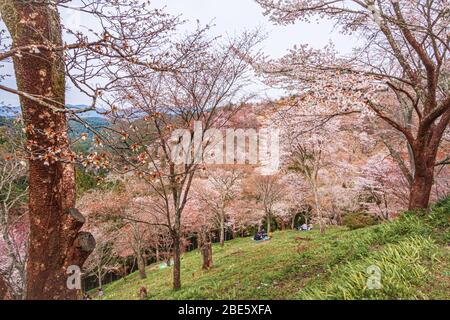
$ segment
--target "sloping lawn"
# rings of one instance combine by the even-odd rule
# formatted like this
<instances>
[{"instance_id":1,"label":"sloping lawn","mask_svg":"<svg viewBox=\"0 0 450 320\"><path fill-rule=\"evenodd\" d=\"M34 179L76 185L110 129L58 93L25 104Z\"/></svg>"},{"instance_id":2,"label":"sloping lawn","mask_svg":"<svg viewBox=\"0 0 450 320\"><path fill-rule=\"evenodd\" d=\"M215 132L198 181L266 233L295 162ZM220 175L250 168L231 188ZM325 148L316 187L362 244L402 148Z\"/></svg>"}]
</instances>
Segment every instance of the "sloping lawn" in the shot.
<instances>
[{"instance_id":1,"label":"sloping lawn","mask_svg":"<svg viewBox=\"0 0 450 320\"><path fill-rule=\"evenodd\" d=\"M434 209L433 213L423 217L413 214L406 214L395 221L358 230L350 231L343 227L330 228L323 236L316 230L308 232L289 231L275 232L272 240L264 242L256 242L247 237L226 242L225 246L214 245L213 250L214 267L207 271L201 271L201 256L197 250L185 254L182 259L182 289L176 292L171 289L172 268L159 269L159 264L152 265L147 268L147 279L141 280L136 273L106 286L104 299L137 299L140 286L148 287L149 299L450 299L450 200L448 199ZM371 290L367 285L370 274L368 267L376 267L380 272L380 287Z\"/></svg>"}]
</instances>

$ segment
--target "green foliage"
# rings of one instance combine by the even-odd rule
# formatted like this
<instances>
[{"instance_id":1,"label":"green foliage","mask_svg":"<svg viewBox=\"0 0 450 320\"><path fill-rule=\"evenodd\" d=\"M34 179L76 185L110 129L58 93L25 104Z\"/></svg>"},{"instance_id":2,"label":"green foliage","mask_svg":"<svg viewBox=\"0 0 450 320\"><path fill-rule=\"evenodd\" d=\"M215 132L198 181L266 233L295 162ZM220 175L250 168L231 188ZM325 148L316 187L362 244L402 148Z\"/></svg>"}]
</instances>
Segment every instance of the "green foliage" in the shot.
<instances>
[{"instance_id":1,"label":"green foliage","mask_svg":"<svg viewBox=\"0 0 450 320\"><path fill-rule=\"evenodd\" d=\"M428 214L425 218L428 223L434 230L433 234L434 234L436 239L440 242L444 244L450 244L450 197L442 200L434 206L433 210Z\"/></svg>"},{"instance_id":2,"label":"green foliage","mask_svg":"<svg viewBox=\"0 0 450 320\"><path fill-rule=\"evenodd\" d=\"M89 171L79 165L76 169L76 174L75 176L76 180L77 196L80 197L86 192L92 190L114 190L118 191L122 190L123 186L120 182L105 181L105 177L107 176L107 171L100 171L96 173Z\"/></svg>"},{"instance_id":3,"label":"green foliage","mask_svg":"<svg viewBox=\"0 0 450 320\"><path fill-rule=\"evenodd\" d=\"M300 293L299 298L304 299L415 299L427 299L426 286L430 269L438 252L438 248L431 239L418 236L405 238L400 243L387 245L381 250L375 252L360 260L351 261L338 266L332 270L333 275L328 280L326 284L320 283L313 285ZM369 269L374 266L380 270L380 288L369 288L370 275Z\"/></svg>"},{"instance_id":4,"label":"green foliage","mask_svg":"<svg viewBox=\"0 0 450 320\"><path fill-rule=\"evenodd\" d=\"M93 146L94 136L94 132L88 128L92 128L100 133L104 132L104 128L109 126L110 124L107 120L100 117L87 117L83 118L84 124L73 120L69 120L69 136L73 143L72 146L72 150L78 154L86 154L90 152ZM87 140L80 140L82 134L87 134Z\"/></svg>"},{"instance_id":5,"label":"green foliage","mask_svg":"<svg viewBox=\"0 0 450 320\"><path fill-rule=\"evenodd\" d=\"M448 208L443 211L441 206L436 208L425 218L412 213L406 213L394 221L367 228L351 231L340 239L332 240L331 245L326 243L318 249L308 252L309 257L317 261L311 264L316 267L320 266L325 270L316 281L311 281L307 287L299 293L298 299L425 299L442 296L438 288L444 283L444 290L448 290L450 286L450 276L442 277L442 271L450 266L450 261L446 255L447 247L439 247L438 241L448 230L436 229L436 221L442 221L448 213ZM366 285L368 277L367 268L373 265L380 268L382 277L382 290L369 290ZM321 255L323 262L315 257ZM330 247L335 247L333 252Z\"/></svg>"},{"instance_id":6,"label":"green foliage","mask_svg":"<svg viewBox=\"0 0 450 320\"><path fill-rule=\"evenodd\" d=\"M355 212L351 213L347 213L344 217L343 221L344 225L348 227L351 230L353 230L366 227L368 226L372 226L378 223L377 219L373 216L367 213L363 212Z\"/></svg>"},{"instance_id":7,"label":"green foliage","mask_svg":"<svg viewBox=\"0 0 450 320\"><path fill-rule=\"evenodd\" d=\"M77 195L80 196L84 194L86 192L93 189L96 189L97 187L98 178L95 175L88 172L83 168L79 167L76 171L76 181Z\"/></svg>"},{"instance_id":8,"label":"green foliage","mask_svg":"<svg viewBox=\"0 0 450 320\"><path fill-rule=\"evenodd\" d=\"M70 133L70 137L73 138L79 138L82 133L86 133L90 139L91 139L94 135L92 131L87 128L84 124L70 119L69 123ZM87 125L101 132L103 127L106 127L110 125L108 121L106 119L99 117L87 117L82 120L87 124Z\"/></svg>"}]
</instances>

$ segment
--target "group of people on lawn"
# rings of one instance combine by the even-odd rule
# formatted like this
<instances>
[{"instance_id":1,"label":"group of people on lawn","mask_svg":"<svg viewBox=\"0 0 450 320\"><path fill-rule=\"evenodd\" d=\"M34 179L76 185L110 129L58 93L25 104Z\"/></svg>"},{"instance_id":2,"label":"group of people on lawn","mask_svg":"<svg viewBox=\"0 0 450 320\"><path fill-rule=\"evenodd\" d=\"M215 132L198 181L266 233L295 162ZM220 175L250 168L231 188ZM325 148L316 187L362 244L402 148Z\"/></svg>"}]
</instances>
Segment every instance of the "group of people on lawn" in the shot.
<instances>
[{"instance_id":1,"label":"group of people on lawn","mask_svg":"<svg viewBox=\"0 0 450 320\"><path fill-rule=\"evenodd\" d=\"M263 228L262 230L257 232L253 238L253 240L257 241L261 241L270 240L272 237L272 233L267 233ZM309 225L305 223L298 227L298 230L301 231L309 231L313 229L312 225Z\"/></svg>"}]
</instances>

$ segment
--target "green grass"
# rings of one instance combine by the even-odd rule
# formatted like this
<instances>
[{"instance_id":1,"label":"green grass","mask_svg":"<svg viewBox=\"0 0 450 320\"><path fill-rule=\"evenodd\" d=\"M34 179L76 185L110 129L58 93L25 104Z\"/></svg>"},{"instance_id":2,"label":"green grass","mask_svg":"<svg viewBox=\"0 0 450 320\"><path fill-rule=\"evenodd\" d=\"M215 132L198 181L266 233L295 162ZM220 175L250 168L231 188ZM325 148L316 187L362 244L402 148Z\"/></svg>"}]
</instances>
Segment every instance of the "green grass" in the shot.
<instances>
[{"instance_id":1,"label":"green grass","mask_svg":"<svg viewBox=\"0 0 450 320\"><path fill-rule=\"evenodd\" d=\"M213 246L213 255L214 267L207 271L201 271L201 258L198 251L186 253L182 260L182 289L176 292L171 289L171 268L160 270L158 265L152 265L147 268L147 279L141 280L136 273L106 286L104 299L137 299L139 289L142 285L147 287L150 299L450 299L450 198L438 205L431 214L421 217L416 214L406 214L395 221L366 228L350 231L343 227L330 228L324 236L316 231L305 233L293 231L275 232L271 241L257 243L248 238L242 238L228 241L223 248L217 245ZM369 276L367 268L371 266L376 266L381 272L381 289L368 289L367 282ZM309 240L295 240L300 236Z\"/></svg>"}]
</instances>

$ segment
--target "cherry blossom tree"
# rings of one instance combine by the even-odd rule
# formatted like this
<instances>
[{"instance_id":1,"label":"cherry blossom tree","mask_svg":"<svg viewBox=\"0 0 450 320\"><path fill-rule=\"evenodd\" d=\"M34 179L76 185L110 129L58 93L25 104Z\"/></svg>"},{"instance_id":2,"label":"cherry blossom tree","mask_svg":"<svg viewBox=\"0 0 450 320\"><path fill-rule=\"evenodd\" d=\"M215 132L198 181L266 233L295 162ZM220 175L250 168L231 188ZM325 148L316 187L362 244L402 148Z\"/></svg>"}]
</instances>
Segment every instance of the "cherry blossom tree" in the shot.
<instances>
[{"instance_id":1,"label":"cherry blossom tree","mask_svg":"<svg viewBox=\"0 0 450 320\"><path fill-rule=\"evenodd\" d=\"M313 93L298 97L294 97L278 101L276 110L271 117L271 121L282 129L281 134L281 162L285 170L292 172L303 178L309 187L314 209L314 219L319 225L321 232L325 231L325 222L328 218L323 208L324 202L324 185L328 185L330 190L334 186L331 171L340 165L342 155L347 153L345 142L347 132L343 128L339 111L335 106L329 103L322 104L322 100Z\"/></svg>"},{"instance_id":2,"label":"cherry blossom tree","mask_svg":"<svg viewBox=\"0 0 450 320\"><path fill-rule=\"evenodd\" d=\"M119 235L110 231L104 232L105 231L96 233L96 246L92 253L87 260L83 268L85 273L90 275L94 275L97 280L99 289L103 287L103 280L105 276L115 268L117 261L117 255L114 249L114 243Z\"/></svg>"},{"instance_id":3,"label":"cherry blossom tree","mask_svg":"<svg viewBox=\"0 0 450 320\"><path fill-rule=\"evenodd\" d=\"M252 192L244 197L240 197L232 202L230 205L229 223L233 233L242 236L248 236L249 230L256 228L256 229L260 228L265 215L265 212L261 205L261 203L257 202L254 196L254 188L250 188L246 187L247 191L244 192Z\"/></svg>"},{"instance_id":4,"label":"cherry blossom tree","mask_svg":"<svg viewBox=\"0 0 450 320\"><path fill-rule=\"evenodd\" d=\"M27 193L26 178L27 164L23 151L18 148L20 144L21 136L17 134L16 126L12 123L12 128L6 125L1 130L1 135L10 138L1 142L0 147L1 158L0 159L0 271L0 277L3 278L4 287L0 294L0 298L7 296L14 299L21 299L25 297L26 281L26 275L27 247L28 243L27 239L29 226L27 216L27 211L24 205Z\"/></svg>"},{"instance_id":5,"label":"cherry blossom tree","mask_svg":"<svg viewBox=\"0 0 450 320\"><path fill-rule=\"evenodd\" d=\"M186 207L185 216L183 220L184 224L185 232L193 233L196 237L198 242L198 247L202 257L202 269L207 270L213 267L213 253L212 248L213 232L216 227L215 220L215 213L204 200L202 193L205 189L204 188L203 181L198 180L193 182L192 191L192 197L188 202Z\"/></svg>"},{"instance_id":6,"label":"cherry blossom tree","mask_svg":"<svg viewBox=\"0 0 450 320\"><path fill-rule=\"evenodd\" d=\"M307 197L309 188L303 177L292 173L283 173L281 178L284 188L285 196L276 208L275 213L275 218L279 220L281 228L282 230L287 226L294 230L297 217L298 217L299 213L307 211L308 204ZM306 223L308 223L306 216Z\"/></svg>"},{"instance_id":7,"label":"cherry blossom tree","mask_svg":"<svg viewBox=\"0 0 450 320\"><path fill-rule=\"evenodd\" d=\"M368 159L366 163L361 169L361 176L357 179L355 187L364 199L360 204L367 210L379 218L385 220L390 219L394 213L396 213L407 206L408 184L405 180L404 176L400 173L394 161L385 155L381 154L378 154Z\"/></svg>"},{"instance_id":8,"label":"cherry blossom tree","mask_svg":"<svg viewBox=\"0 0 450 320\"><path fill-rule=\"evenodd\" d=\"M203 37L193 40L189 39L189 47L194 45L199 54L186 58L184 71L177 72L168 72L155 74L144 67L128 69L129 78L124 80L123 87L128 89L119 91L110 100L111 111L120 104L121 109L112 113L114 120L118 125L114 150L127 151L114 153L114 163L119 164L118 170L122 172L133 172L148 184L148 188L159 200L154 201L158 211L165 218L164 225L168 228L173 240L174 255L173 286L177 291L181 285L180 266L181 262L182 214L187 203L192 181L196 172L201 169L204 149L195 147L194 140L207 145L205 135L206 131L216 125L218 120L223 124L226 119L221 115L227 111L220 107L232 104L237 99L242 99L243 89L246 85L249 68L246 62L246 57L251 54L255 45L259 40L258 34L247 33L239 37L222 43ZM180 50L185 50L185 46L179 46Z\"/></svg>"},{"instance_id":9,"label":"cherry blossom tree","mask_svg":"<svg viewBox=\"0 0 450 320\"><path fill-rule=\"evenodd\" d=\"M204 184L200 190L195 193L199 201L203 202L205 208L213 213L214 222L219 232L219 237L220 245L223 246L225 239L225 234L227 218L229 211L229 205L233 200L237 198L240 188L239 184L243 174L239 171L234 169L228 170L217 168L213 168L208 170L205 174L207 178Z\"/></svg>"},{"instance_id":10,"label":"cherry blossom tree","mask_svg":"<svg viewBox=\"0 0 450 320\"><path fill-rule=\"evenodd\" d=\"M285 191L285 187L282 183L280 177L277 175L268 175L266 176L262 175L260 176L256 176L254 180L255 186L255 194L258 200L261 204L265 213L265 216L267 220L267 233L271 232L271 225L274 214L280 203L284 199L286 195Z\"/></svg>"},{"instance_id":11,"label":"cherry blossom tree","mask_svg":"<svg viewBox=\"0 0 450 320\"><path fill-rule=\"evenodd\" d=\"M448 86L449 65L448 63L449 39L447 34L449 13L447 0L433 1L422 0L404 1L343 0L335 1L308 1L298 0L292 1L256 0L275 23L290 24L297 20L310 21L317 16L335 21L344 34L357 33L360 37L362 44L349 57L339 56L331 45L322 50L311 49L305 46L296 47L280 60L267 62L259 66L271 82L281 84L286 88L295 90L302 94L307 91L316 95L326 103L339 105L342 112L353 110L363 111L362 115L374 116L382 120L394 129L407 141L413 165L411 172L412 178L408 205L409 209L422 209L428 207L438 152L444 132L448 126L450 118L450 101Z\"/></svg>"},{"instance_id":12,"label":"cherry blossom tree","mask_svg":"<svg viewBox=\"0 0 450 320\"><path fill-rule=\"evenodd\" d=\"M156 220L151 220L152 216L143 214L152 208L148 200L148 196L141 192L142 184L136 183L135 179L125 179L121 181L123 190L115 190L105 191L101 190L88 193L80 200L80 205L88 215L88 229L97 234L102 238L102 242L103 248L98 248L98 251L94 252L93 263L97 271L103 256L109 261L114 257L132 255L136 258L140 278L146 278L146 271L147 251L152 247L153 241L158 238L158 234L153 227L158 227L158 223L152 224Z\"/></svg>"}]
</instances>

